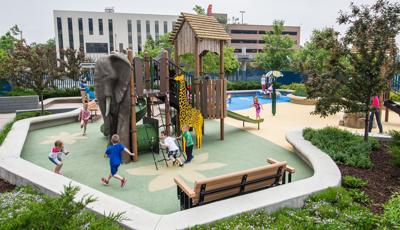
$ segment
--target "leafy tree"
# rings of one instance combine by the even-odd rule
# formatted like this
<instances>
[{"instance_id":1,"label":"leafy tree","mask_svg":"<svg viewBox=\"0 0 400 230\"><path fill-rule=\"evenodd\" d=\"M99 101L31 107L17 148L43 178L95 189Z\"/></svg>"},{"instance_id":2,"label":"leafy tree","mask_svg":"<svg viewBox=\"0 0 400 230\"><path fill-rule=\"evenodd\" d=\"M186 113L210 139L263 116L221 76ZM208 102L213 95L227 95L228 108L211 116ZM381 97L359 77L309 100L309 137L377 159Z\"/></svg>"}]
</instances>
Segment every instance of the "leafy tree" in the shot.
<instances>
[{"instance_id":1,"label":"leafy tree","mask_svg":"<svg viewBox=\"0 0 400 230\"><path fill-rule=\"evenodd\" d=\"M379 95L387 89L390 80L399 69L399 64L396 60L398 49L395 44L395 37L400 31L400 3L391 3L385 0L379 0L371 6L362 5L358 6L350 4L350 13L341 12L337 22L342 25L349 25L342 41L337 41L332 44L326 69L320 72L316 71L311 71L309 75L309 80L307 83L308 93L310 98L318 98L314 113L324 116L337 113L342 110L352 113L355 112L361 112L365 113L365 127L364 140L368 141L368 127L370 106L370 98L375 95Z\"/></svg>"},{"instance_id":2,"label":"leafy tree","mask_svg":"<svg viewBox=\"0 0 400 230\"><path fill-rule=\"evenodd\" d=\"M86 60L83 50L78 51L74 49L68 49L62 51L66 60L62 60L62 65L65 69L65 76L69 78L74 80L78 80L82 72L80 64Z\"/></svg>"},{"instance_id":3,"label":"leafy tree","mask_svg":"<svg viewBox=\"0 0 400 230\"><path fill-rule=\"evenodd\" d=\"M0 64L3 63L7 62L8 59L10 54L14 48L16 43L18 40L17 36L21 33L17 25L14 25L14 26L10 28L10 30L0 37ZM8 74L4 68L0 68L0 79L5 79Z\"/></svg>"},{"instance_id":4,"label":"leafy tree","mask_svg":"<svg viewBox=\"0 0 400 230\"><path fill-rule=\"evenodd\" d=\"M292 56L294 51L293 48L294 42L289 36L281 34L283 31L284 21L279 20L275 20L273 24L273 33L267 33L264 37L265 44L263 52L256 55L255 61L262 69L267 70L282 70L289 69Z\"/></svg>"},{"instance_id":5,"label":"leafy tree","mask_svg":"<svg viewBox=\"0 0 400 230\"><path fill-rule=\"evenodd\" d=\"M148 40L147 38L145 45L144 46L144 51L139 54L142 58L144 54L146 52L148 53L150 57L154 58L161 54L161 51L164 49L168 50L172 50L173 46L171 42L169 40L169 33L167 33L160 36L159 39L153 40L150 36Z\"/></svg>"},{"instance_id":6,"label":"leafy tree","mask_svg":"<svg viewBox=\"0 0 400 230\"><path fill-rule=\"evenodd\" d=\"M206 15L206 12L204 8L199 5L195 5L193 9L192 9L196 14L201 15Z\"/></svg>"},{"instance_id":7,"label":"leafy tree","mask_svg":"<svg viewBox=\"0 0 400 230\"><path fill-rule=\"evenodd\" d=\"M5 68L9 74L8 79L17 84L17 86L33 89L40 97L41 101L42 115L44 111L43 102L43 95L44 91L53 85L53 81L60 78L65 73L65 69L62 65L58 65L56 57L56 47L50 42L46 44L33 44L29 45L24 42L26 41L18 41L14 50L7 62L0 65L0 69Z\"/></svg>"}]
</instances>

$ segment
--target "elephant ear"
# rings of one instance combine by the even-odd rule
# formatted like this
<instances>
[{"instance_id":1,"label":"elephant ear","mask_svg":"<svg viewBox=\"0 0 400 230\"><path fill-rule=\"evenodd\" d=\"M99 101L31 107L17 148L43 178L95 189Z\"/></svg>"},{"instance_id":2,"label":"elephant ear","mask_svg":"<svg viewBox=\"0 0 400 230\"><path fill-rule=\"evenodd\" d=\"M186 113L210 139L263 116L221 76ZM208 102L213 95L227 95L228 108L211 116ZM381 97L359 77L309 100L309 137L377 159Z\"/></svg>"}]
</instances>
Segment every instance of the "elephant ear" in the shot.
<instances>
[{"instance_id":1,"label":"elephant ear","mask_svg":"<svg viewBox=\"0 0 400 230\"><path fill-rule=\"evenodd\" d=\"M130 74L131 66L128 59L123 55L121 54L113 54L111 55L110 56L110 61L114 71L118 79L116 80L114 88L114 93L117 103L120 103L124 97L127 91L128 87L130 87Z\"/></svg>"}]
</instances>

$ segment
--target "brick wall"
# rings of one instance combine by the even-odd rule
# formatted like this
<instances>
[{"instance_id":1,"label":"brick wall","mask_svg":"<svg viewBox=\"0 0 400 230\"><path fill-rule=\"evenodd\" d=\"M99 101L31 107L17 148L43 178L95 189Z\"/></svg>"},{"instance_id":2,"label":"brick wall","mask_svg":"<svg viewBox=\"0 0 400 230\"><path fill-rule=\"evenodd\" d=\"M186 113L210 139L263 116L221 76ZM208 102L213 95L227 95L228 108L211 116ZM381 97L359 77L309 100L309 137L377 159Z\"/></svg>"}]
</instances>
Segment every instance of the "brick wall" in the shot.
<instances>
[{"instance_id":1,"label":"brick wall","mask_svg":"<svg viewBox=\"0 0 400 230\"><path fill-rule=\"evenodd\" d=\"M9 113L16 112L16 110L22 110L37 109L39 106L39 98L36 94L35 96L16 96L4 97L0 97L0 113Z\"/></svg>"}]
</instances>

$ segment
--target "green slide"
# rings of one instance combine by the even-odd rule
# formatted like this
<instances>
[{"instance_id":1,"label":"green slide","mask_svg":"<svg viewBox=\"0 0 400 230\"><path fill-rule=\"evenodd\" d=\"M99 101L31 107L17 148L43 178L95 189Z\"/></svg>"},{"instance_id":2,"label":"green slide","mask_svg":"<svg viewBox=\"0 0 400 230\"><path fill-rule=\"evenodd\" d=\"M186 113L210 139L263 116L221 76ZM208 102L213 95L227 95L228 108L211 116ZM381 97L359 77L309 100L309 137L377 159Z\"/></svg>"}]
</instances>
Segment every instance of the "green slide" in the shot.
<instances>
[{"instance_id":1,"label":"green slide","mask_svg":"<svg viewBox=\"0 0 400 230\"><path fill-rule=\"evenodd\" d=\"M258 125L258 129L260 129L260 123L264 121L264 119L258 119L260 120L250 118L249 116L245 116L234 112L229 110L227 110L227 116L233 119L234 119L238 120L243 121L243 127L245 123L245 122L257 124Z\"/></svg>"}]
</instances>

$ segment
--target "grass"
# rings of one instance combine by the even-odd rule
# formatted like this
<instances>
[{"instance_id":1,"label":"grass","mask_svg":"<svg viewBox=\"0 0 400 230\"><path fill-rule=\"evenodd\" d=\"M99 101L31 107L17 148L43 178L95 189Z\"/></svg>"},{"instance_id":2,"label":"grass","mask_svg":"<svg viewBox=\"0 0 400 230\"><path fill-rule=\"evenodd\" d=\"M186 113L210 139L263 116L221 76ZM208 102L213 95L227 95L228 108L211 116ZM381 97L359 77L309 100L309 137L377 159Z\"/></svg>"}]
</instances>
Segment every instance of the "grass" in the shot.
<instances>
[{"instance_id":1,"label":"grass","mask_svg":"<svg viewBox=\"0 0 400 230\"><path fill-rule=\"evenodd\" d=\"M379 148L379 142L374 138L369 138L368 142L363 142L363 137L355 135L347 131L332 127L328 127L321 129L315 129L307 128L303 130L303 134L304 138L323 151L329 155L335 162L349 166L366 169L371 167L372 163L370 157L370 153L375 149Z\"/></svg>"}]
</instances>

